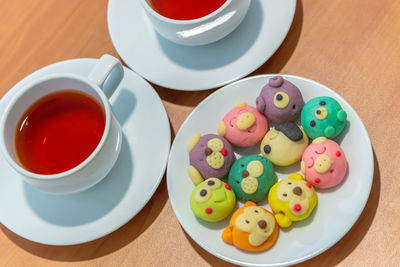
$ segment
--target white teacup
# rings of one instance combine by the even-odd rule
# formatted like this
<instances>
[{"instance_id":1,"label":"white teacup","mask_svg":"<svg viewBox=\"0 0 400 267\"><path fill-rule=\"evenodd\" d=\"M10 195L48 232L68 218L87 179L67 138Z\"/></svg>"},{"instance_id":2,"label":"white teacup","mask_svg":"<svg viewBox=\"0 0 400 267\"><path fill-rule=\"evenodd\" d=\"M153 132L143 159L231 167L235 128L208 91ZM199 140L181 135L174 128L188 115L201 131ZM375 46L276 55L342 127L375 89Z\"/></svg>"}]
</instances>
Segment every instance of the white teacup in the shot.
<instances>
[{"instance_id":1,"label":"white teacup","mask_svg":"<svg viewBox=\"0 0 400 267\"><path fill-rule=\"evenodd\" d=\"M53 74L47 75L28 84L20 91L14 95L5 110L0 123L0 149L8 162L22 177L26 181L42 191L55 194L66 194L79 192L89 188L103 179L112 168L116 161L120 151L122 139L122 133L120 125L113 113L110 105L109 100L102 90L103 85L112 72L116 67L120 74L120 79L123 74L123 69L121 63L115 58L109 55L103 55L88 77L81 76L73 74ZM75 167L64 172L47 175L33 173L23 168L16 155L14 144L16 129L19 121L27 109L39 99L51 93L66 90L66 89L79 91L89 95L96 99L103 109L105 116L105 126L103 134L100 141L95 149L85 160ZM114 80L111 79L107 84L110 90L109 94L110 96L118 85L121 79Z\"/></svg>"},{"instance_id":2,"label":"white teacup","mask_svg":"<svg viewBox=\"0 0 400 267\"><path fill-rule=\"evenodd\" d=\"M171 41L179 44L192 46L208 44L219 40L233 31L241 22L247 13L251 0L228 0L217 10L201 18L190 20L177 20L168 18L156 12L150 5L148 0L140 0L156 31L165 38Z\"/></svg>"}]
</instances>

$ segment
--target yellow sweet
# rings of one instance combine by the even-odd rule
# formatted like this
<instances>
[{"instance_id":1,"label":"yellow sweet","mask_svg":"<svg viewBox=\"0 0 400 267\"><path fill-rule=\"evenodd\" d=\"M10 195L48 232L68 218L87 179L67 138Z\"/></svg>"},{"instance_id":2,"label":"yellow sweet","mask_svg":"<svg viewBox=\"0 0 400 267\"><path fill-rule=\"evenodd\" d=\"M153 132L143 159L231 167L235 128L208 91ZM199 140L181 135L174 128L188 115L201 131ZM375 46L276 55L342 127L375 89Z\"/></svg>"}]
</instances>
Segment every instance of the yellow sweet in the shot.
<instances>
[{"instance_id":1,"label":"yellow sweet","mask_svg":"<svg viewBox=\"0 0 400 267\"><path fill-rule=\"evenodd\" d=\"M299 127L304 136L298 141L294 141L290 139L283 133L279 131L274 128L267 132L262 141L260 147L261 153L274 164L280 166L287 166L292 164L300 160L305 149L307 148L309 140L307 136L301 127Z\"/></svg>"},{"instance_id":2,"label":"yellow sweet","mask_svg":"<svg viewBox=\"0 0 400 267\"><path fill-rule=\"evenodd\" d=\"M306 219L312 212L317 203L317 195L314 189L310 183L306 182L300 174L295 173L275 184L270 190L268 197L268 201L271 208L275 214L275 217L280 227L289 227L293 221L298 221Z\"/></svg>"}]
</instances>

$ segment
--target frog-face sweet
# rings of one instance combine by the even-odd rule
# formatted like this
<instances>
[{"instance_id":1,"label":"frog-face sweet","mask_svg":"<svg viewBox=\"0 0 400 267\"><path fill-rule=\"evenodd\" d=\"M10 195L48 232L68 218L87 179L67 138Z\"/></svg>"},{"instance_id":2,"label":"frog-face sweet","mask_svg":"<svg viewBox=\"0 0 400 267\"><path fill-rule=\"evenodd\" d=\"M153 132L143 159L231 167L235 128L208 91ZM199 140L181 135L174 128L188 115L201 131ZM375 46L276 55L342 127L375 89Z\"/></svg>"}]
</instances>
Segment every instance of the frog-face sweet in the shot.
<instances>
[{"instance_id":1,"label":"frog-face sweet","mask_svg":"<svg viewBox=\"0 0 400 267\"><path fill-rule=\"evenodd\" d=\"M203 136L197 133L192 136L188 146L190 165L188 169L188 173L194 184L198 184L208 178L213 177L219 178L221 179L227 176L231 166L235 159L234 153L231 144L224 138L214 134L207 134Z\"/></svg>"},{"instance_id":2,"label":"frog-face sweet","mask_svg":"<svg viewBox=\"0 0 400 267\"><path fill-rule=\"evenodd\" d=\"M339 103L335 99L325 96L317 97L312 99L305 104L303 109L301 113L301 121L303 128L309 137L313 139L320 137L334 138L340 134L343 130L346 124L347 113L343 110Z\"/></svg>"},{"instance_id":3,"label":"frog-face sweet","mask_svg":"<svg viewBox=\"0 0 400 267\"><path fill-rule=\"evenodd\" d=\"M254 145L260 141L268 130L268 123L266 118L255 108L251 106L247 105L247 103L242 102L236 104L235 107L226 114L222 121L219 122L218 127L218 134L226 138L231 144L241 147L248 147Z\"/></svg>"},{"instance_id":4,"label":"frog-face sweet","mask_svg":"<svg viewBox=\"0 0 400 267\"><path fill-rule=\"evenodd\" d=\"M292 122L296 121L300 114L303 107L304 103L301 92L297 86L278 75L269 79L269 82L263 88L260 94L256 99L256 106L258 110L262 113L272 122L279 123L288 122Z\"/></svg>"},{"instance_id":5,"label":"frog-face sweet","mask_svg":"<svg viewBox=\"0 0 400 267\"><path fill-rule=\"evenodd\" d=\"M302 157L301 168L302 171L305 176L306 180L318 188L329 188L337 185L342 181L345 176L347 168L347 164L345 154L339 145L335 142L324 137L319 137L312 142L306 149Z\"/></svg>"},{"instance_id":6,"label":"frog-face sweet","mask_svg":"<svg viewBox=\"0 0 400 267\"><path fill-rule=\"evenodd\" d=\"M276 179L273 166L270 161L259 155L248 155L237 160L232 166L228 176L228 183L232 188L237 198L246 201L248 200L256 202L260 201L266 197L270 188L274 183Z\"/></svg>"},{"instance_id":7,"label":"frog-face sweet","mask_svg":"<svg viewBox=\"0 0 400 267\"><path fill-rule=\"evenodd\" d=\"M275 184L271 189L268 196L268 201L271 208L275 214L275 217L280 227L289 227L293 221L298 221L306 219L312 212L317 203L317 195L311 183L305 181L301 175L297 173L295 173Z\"/></svg>"},{"instance_id":8,"label":"frog-face sweet","mask_svg":"<svg viewBox=\"0 0 400 267\"><path fill-rule=\"evenodd\" d=\"M295 123L283 123L277 125L273 128L267 132L261 143L260 148L262 154L274 164L280 166L287 166L292 164L300 160L304 151L308 144L309 140L302 128Z\"/></svg>"},{"instance_id":9,"label":"frog-face sweet","mask_svg":"<svg viewBox=\"0 0 400 267\"><path fill-rule=\"evenodd\" d=\"M250 251L262 251L271 247L276 241L279 231L278 225L272 213L261 207L256 206L254 202L249 201L245 203L244 207L238 209L232 216L229 226L224 231L221 238L226 242L234 245L239 248Z\"/></svg>"},{"instance_id":10,"label":"frog-face sweet","mask_svg":"<svg viewBox=\"0 0 400 267\"><path fill-rule=\"evenodd\" d=\"M233 210L236 202L236 198L230 186L217 178L208 178L197 186L192 192L190 200L190 206L195 216L204 220L212 222L221 220L227 217Z\"/></svg>"}]
</instances>

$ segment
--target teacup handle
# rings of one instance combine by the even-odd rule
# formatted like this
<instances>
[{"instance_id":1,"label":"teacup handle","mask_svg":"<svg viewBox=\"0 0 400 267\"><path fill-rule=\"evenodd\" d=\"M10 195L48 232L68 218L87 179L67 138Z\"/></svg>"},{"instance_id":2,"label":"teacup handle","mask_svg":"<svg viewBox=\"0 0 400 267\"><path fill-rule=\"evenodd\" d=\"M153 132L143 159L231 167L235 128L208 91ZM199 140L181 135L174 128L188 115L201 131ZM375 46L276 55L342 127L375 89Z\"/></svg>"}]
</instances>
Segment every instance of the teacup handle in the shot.
<instances>
[{"instance_id":1,"label":"teacup handle","mask_svg":"<svg viewBox=\"0 0 400 267\"><path fill-rule=\"evenodd\" d=\"M107 92L104 92L109 99L113 93L118 86L123 77L123 69L122 65L118 59L108 54L104 54L99 60L95 67L93 68L88 77L88 79L94 83L102 89L105 81L110 75L115 68L121 68L120 78L116 80L114 79L107 83Z\"/></svg>"}]
</instances>

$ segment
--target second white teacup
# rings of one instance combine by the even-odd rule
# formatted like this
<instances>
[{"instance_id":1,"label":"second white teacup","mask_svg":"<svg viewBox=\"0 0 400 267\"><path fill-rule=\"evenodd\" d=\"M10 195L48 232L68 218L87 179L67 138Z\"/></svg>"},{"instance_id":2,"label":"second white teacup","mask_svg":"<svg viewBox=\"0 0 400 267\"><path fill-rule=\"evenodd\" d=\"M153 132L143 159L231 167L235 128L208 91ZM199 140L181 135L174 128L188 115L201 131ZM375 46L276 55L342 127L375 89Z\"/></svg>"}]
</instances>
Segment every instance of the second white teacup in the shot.
<instances>
[{"instance_id":1,"label":"second white teacup","mask_svg":"<svg viewBox=\"0 0 400 267\"><path fill-rule=\"evenodd\" d=\"M243 20L248 10L251 0L228 0L214 12L199 18L187 20L172 19L162 15L154 10L150 4L151 0L140 0L144 9L151 21L156 31L165 38L175 43L179 44L192 46L209 44L221 39L233 31Z\"/></svg>"},{"instance_id":2,"label":"second white teacup","mask_svg":"<svg viewBox=\"0 0 400 267\"><path fill-rule=\"evenodd\" d=\"M120 151L122 139L122 133L120 125L113 113L110 105L109 100L102 90L103 84L115 69L120 72L120 77L123 77L123 69L121 63L115 58L109 55L104 55L96 65L88 77L65 73L63 74L50 74L42 77L34 81L27 85L13 96L6 108L0 123L0 149L7 161L22 177L27 182L45 192L57 194L66 194L79 192L89 188L103 179L108 173L116 162ZM77 165L67 170L58 173L46 174L35 173L25 168L19 159L16 150L16 136L17 128L23 116L32 105L53 94L66 92L66 90L79 93L88 96L99 104L104 113L104 130L97 145L87 158ZM110 79L108 86L111 95L118 85L121 79L113 81ZM52 165L51 159L47 164ZM72 122L71 127L75 127ZM47 142L44 138L43 142Z\"/></svg>"}]
</instances>

